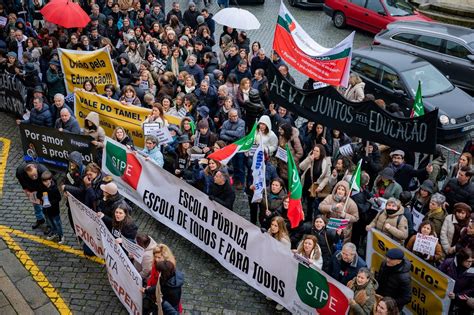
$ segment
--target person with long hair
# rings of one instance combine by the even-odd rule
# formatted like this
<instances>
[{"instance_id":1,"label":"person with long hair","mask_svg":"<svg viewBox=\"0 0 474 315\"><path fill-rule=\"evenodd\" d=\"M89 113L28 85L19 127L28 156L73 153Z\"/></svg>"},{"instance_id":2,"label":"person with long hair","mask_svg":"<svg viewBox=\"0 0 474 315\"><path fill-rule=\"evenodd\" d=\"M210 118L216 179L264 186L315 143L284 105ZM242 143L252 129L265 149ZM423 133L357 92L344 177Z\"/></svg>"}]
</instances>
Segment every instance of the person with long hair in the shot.
<instances>
[{"instance_id":1,"label":"person with long hair","mask_svg":"<svg viewBox=\"0 0 474 315\"><path fill-rule=\"evenodd\" d=\"M458 160L455 164L451 165L451 168L452 170L449 176L449 178L453 178L457 176L458 171L463 167L471 167L473 159L472 155L468 152L465 152L461 154Z\"/></svg>"},{"instance_id":2,"label":"person with long hair","mask_svg":"<svg viewBox=\"0 0 474 315\"><path fill-rule=\"evenodd\" d=\"M286 146L288 145L292 155L295 163L298 168L299 162L303 155L303 149L302 144L299 138L299 132L297 128L293 127L289 123L285 123L278 127L278 146L282 149L286 151ZM288 163L278 159L278 164L277 162L280 177L285 180L289 179L288 178Z\"/></svg>"},{"instance_id":3,"label":"person with long hair","mask_svg":"<svg viewBox=\"0 0 474 315\"><path fill-rule=\"evenodd\" d=\"M472 210L470 206L464 203L456 203L454 206L454 213L447 215L444 221L441 229L440 238L440 242L446 256L449 257L453 257L456 252L456 245L459 240L461 236L461 231L469 225Z\"/></svg>"},{"instance_id":4,"label":"person with long hair","mask_svg":"<svg viewBox=\"0 0 474 315\"><path fill-rule=\"evenodd\" d=\"M111 233L115 238L115 243L119 244L123 243L123 237L133 242L137 234L138 228L130 215L131 209L129 205L124 201L118 205L113 214L112 218L109 217L100 212L97 214L101 217Z\"/></svg>"},{"instance_id":5,"label":"person with long hair","mask_svg":"<svg viewBox=\"0 0 474 315\"><path fill-rule=\"evenodd\" d=\"M132 148L134 146L133 141L134 140L130 137L128 135L126 131L123 127L119 126L115 128L112 135L112 139L128 147L128 148Z\"/></svg>"},{"instance_id":6,"label":"person with long hair","mask_svg":"<svg viewBox=\"0 0 474 315\"><path fill-rule=\"evenodd\" d=\"M159 273L156 268L156 264L162 261L169 261L176 266L176 259L173 253L170 248L166 244L160 243L153 248L153 262L151 271L150 276L146 282L146 287L156 286L159 278Z\"/></svg>"},{"instance_id":7,"label":"person with long hair","mask_svg":"<svg viewBox=\"0 0 474 315\"><path fill-rule=\"evenodd\" d=\"M376 295L375 291L378 287L378 284L374 277L373 273L366 267L363 267L359 269L356 277L348 282L347 285L354 293L354 298L350 300L350 314L371 315L374 308L376 301Z\"/></svg>"},{"instance_id":8,"label":"person with long hair","mask_svg":"<svg viewBox=\"0 0 474 315\"><path fill-rule=\"evenodd\" d=\"M194 169L194 179L197 185L204 193L209 194L211 186L214 182L214 177L218 171L226 168L222 166L221 162L217 160L212 159L208 159L208 165L203 169L199 166Z\"/></svg>"},{"instance_id":9,"label":"person with long hair","mask_svg":"<svg viewBox=\"0 0 474 315\"><path fill-rule=\"evenodd\" d=\"M158 123L162 127L168 126L168 122L165 117L164 115L164 111L162 105L159 103L155 103L152 105L152 109L151 113L145 120L142 124L142 127L144 124L151 123Z\"/></svg>"},{"instance_id":10,"label":"person with long hair","mask_svg":"<svg viewBox=\"0 0 474 315\"><path fill-rule=\"evenodd\" d=\"M260 207L259 220L260 226L264 229L269 229L270 227L271 221L274 217L279 216L282 206L283 200L287 195L287 194L283 180L280 178L276 178L271 181L269 188L268 186L266 190L264 190L263 197L260 203ZM251 212L251 222L253 223L253 215Z\"/></svg>"},{"instance_id":11,"label":"person with long hair","mask_svg":"<svg viewBox=\"0 0 474 315\"><path fill-rule=\"evenodd\" d=\"M140 72L140 81L139 86L144 92L145 93L151 93L149 94L155 95L157 90L157 87L150 71L146 70L144 70Z\"/></svg>"},{"instance_id":12,"label":"person with long hair","mask_svg":"<svg viewBox=\"0 0 474 315\"><path fill-rule=\"evenodd\" d=\"M400 313L396 302L393 298L389 297L384 297L376 304L374 315L399 315Z\"/></svg>"},{"instance_id":13,"label":"person with long hair","mask_svg":"<svg viewBox=\"0 0 474 315\"><path fill-rule=\"evenodd\" d=\"M144 252L141 262L138 262L138 260L134 259L133 263L135 267L140 274L145 284L151 274L152 266L153 268L154 257L153 253L155 248L157 244L154 239L150 236L146 234L138 233L135 238L136 244L143 248ZM132 255L131 258L135 258Z\"/></svg>"},{"instance_id":14,"label":"person with long hair","mask_svg":"<svg viewBox=\"0 0 474 315\"><path fill-rule=\"evenodd\" d=\"M314 235L305 235L299 244L297 249L292 251L302 256L307 259L311 263L315 265L318 269L322 269L323 264L323 260L320 247L317 239Z\"/></svg>"},{"instance_id":15,"label":"person with long hair","mask_svg":"<svg viewBox=\"0 0 474 315\"><path fill-rule=\"evenodd\" d=\"M430 264L434 265L440 262L443 257L443 253L442 248L438 241L437 245L436 243L435 251L434 255L427 254L418 252L413 250L416 240L419 236L417 235L419 234L423 236L432 236L437 237L437 236L434 230L433 224L429 221L425 221L420 224L418 231L418 234L411 236L407 243L406 248Z\"/></svg>"},{"instance_id":16,"label":"person with long hair","mask_svg":"<svg viewBox=\"0 0 474 315\"><path fill-rule=\"evenodd\" d=\"M190 165L191 160L190 159L190 155L188 151L191 147L191 141L187 134L184 134L178 137L178 146L176 151L177 155L177 157L175 160L174 170L174 174L178 177L183 177L184 173L188 168Z\"/></svg>"},{"instance_id":17,"label":"person with long hair","mask_svg":"<svg viewBox=\"0 0 474 315\"><path fill-rule=\"evenodd\" d=\"M123 89L122 91L122 95L119 99L119 100L123 105L130 106L141 106L141 102L136 93L135 89L130 85L126 85Z\"/></svg>"}]
</instances>

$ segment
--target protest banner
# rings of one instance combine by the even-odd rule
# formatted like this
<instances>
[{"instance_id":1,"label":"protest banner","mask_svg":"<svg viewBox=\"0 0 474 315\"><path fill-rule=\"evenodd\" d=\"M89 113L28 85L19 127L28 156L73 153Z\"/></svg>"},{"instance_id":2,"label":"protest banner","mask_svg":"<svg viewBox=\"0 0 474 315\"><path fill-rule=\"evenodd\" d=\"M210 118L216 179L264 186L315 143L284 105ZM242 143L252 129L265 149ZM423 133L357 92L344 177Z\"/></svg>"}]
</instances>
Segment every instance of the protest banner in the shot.
<instances>
[{"instance_id":1,"label":"protest banner","mask_svg":"<svg viewBox=\"0 0 474 315\"><path fill-rule=\"evenodd\" d=\"M436 248L436 246L438 243L438 238L434 236L428 235L424 235L420 233L418 233L416 237L413 249L414 252L418 252L422 254L426 254L432 256L434 256Z\"/></svg>"},{"instance_id":2,"label":"protest banner","mask_svg":"<svg viewBox=\"0 0 474 315\"><path fill-rule=\"evenodd\" d=\"M282 76L274 66L269 66L268 71L269 91L271 100L278 104L284 104L285 108L294 113L316 123L321 123L327 128L340 130L353 136L395 147L403 148L407 151L430 153L435 153L437 135L438 109L429 112L422 116L414 118L402 118L394 116L378 106L372 101L356 103L347 100L333 87L327 87L316 90L307 90L299 89Z\"/></svg>"},{"instance_id":3,"label":"protest banner","mask_svg":"<svg viewBox=\"0 0 474 315\"><path fill-rule=\"evenodd\" d=\"M92 163L97 155L96 148L91 142L92 138L88 136L74 134L65 132L61 132L57 129L37 126L30 124L21 123L19 128L25 161L35 161L41 163L45 163L52 167L66 169L68 166L68 157L70 152L77 151L81 153L85 164Z\"/></svg>"},{"instance_id":4,"label":"protest banner","mask_svg":"<svg viewBox=\"0 0 474 315\"><path fill-rule=\"evenodd\" d=\"M122 245L125 250L130 254L128 255L132 255L134 260L141 264L145 250L142 247L135 243L125 238L122 238Z\"/></svg>"},{"instance_id":5,"label":"protest banner","mask_svg":"<svg viewBox=\"0 0 474 315\"><path fill-rule=\"evenodd\" d=\"M253 180L252 184L254 188L253 190L253 194L251 202L253 203L261 201L263 197L263 193L266 186L265 171L265 161L263 145L261 141L258 147L253 156L252 163L252 174Z\"/></svg>"},{"instance_id":6,"label":"protest banner","mask_svg":"<svg viewBox=\"0 0 474 315\"><path fill-rule=\"evenodd\" d=\"M111 84L118 87L118 82L117 78L110 55L106 47L92 51L70 50L59 48L58 51L66 88L68 93L72 93L77 88L82 89L85 81L88 80L92 81L100 94L104 93L104 85Z\"/></svg>"},{"instance_id":7,"label":"protest banner","mask_svg":"<svg viewBox=\"0 0 474 315\"><path fill-rule=\"evenodd\" d=\"M349 222L349 220L348 219L344 219L330 218L328 222L327 227L329 229L344 229L348 226Z\"/></svg>"},{"instance_id":8,"label":"protest banner","mask_svg":"<svg viewBox=\"0 0 474 315\"><path fill-rule=\"evenodd\" d=\"M379 231L373 229L368 233L367 246L367 263L371 270L377 273L379 269L387 251L392 248L399 248L403 250L406 258L411 262L412 295L411 302L403 309L410 314L447 314L450 306L450 300L448 297L448 293L453 291L454 287L455 281L448 276L418 257L413 253L407 250Z\"/></svg>"},{"instance_id":9,"label":"protest banner","mask_svg":"<svg viewBox=\"0 0 474 315\"><path fill-rule=\"evenodd\" d=\"M147 161L140 155L136 155L119 143L107 138L105 144L102 165L105 172L111 175L118 186L121 194L136 204L154 218L175 231L212 256L228 270L253 287L287 308L290 312L302 314L314 314L316 310L321 314L346 314L349 309L349 301L353 295L352 291L313 266L308 267L299 263L293 256L289 248L266 233L262 233L259 228L232 211L209 199L207 195L159 167L154 163Z\"/></svg>"},{"instance_id":10,"label":"protest banner","mask_svg":"<svg viewBox=\"0 0 474 315\"><path fill-rule=\"evenodd\" d=\"M27 95L27 90L23 83L19 80L17 76L10 74L4 71L0 75L0 110L9 112L20 115L24 114Z\"/></svg>"},{"instance_id":11,"label":"protest banner","mask_svg":"<svg viewBox=\"0 0 474 315\"><path fill-rule=\"evenodd\" d=\"M68 200L73 218L76 235L82 239L88 247L92 249L97 256L105 259L109 281L114 291L121 302L130 314L139 315L142 313L142 294L140 290L142 287L142 278L119 244L116 243L114 238L105 225L95 212L80 202L70 194L68 194Z\"/></svg>"},{"instance_id":12,"label":"protest banner","mask_svg":"<svg viewBox=\"0 0 474 315\"><path fill-rule=\"evenodd\" d=\"M283 148L279 146L278 145L277 150L275 156L277 158L283 161L283 162L287 162L288 158L287 155L287 151Z\"/></svg>"},{"instance_id":13,"label":"protest banner","mask_svg":"<svg viewBox=\"0 0 474 315\"><path fill-rule=\"evenodd\" d=\"M160 144L165 144L169 143L173 141L173 139L167 127L163 127L161 124L157 123L145 123L147 124L143 124L144 135L146 136L151 135L156 136Z\"/></svg>"},{"instance_id":14,"label":"protest banner","mask_svg":"<svg viewBox=\"0 0 474 315\"><path fill-rule=\"evenodd\" d=\"M418 231L418 229L424 218L424 215L415 209L412 209L413 221L413 229L416 231Z\"/></svg>"}]
</instances>

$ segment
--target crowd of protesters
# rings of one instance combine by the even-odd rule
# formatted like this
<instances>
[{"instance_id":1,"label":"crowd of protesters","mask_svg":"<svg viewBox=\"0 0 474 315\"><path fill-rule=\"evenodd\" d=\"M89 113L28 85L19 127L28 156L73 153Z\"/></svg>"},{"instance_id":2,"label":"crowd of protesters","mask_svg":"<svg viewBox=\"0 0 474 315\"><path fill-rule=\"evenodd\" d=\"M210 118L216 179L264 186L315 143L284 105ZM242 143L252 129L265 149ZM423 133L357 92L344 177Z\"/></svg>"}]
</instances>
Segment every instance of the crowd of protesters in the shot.
<instances>
[{"instance_id":1,"label":"crowd of protesters","mask_svg":"<svg viewBox=\"0 0 474 315\"><path fill-rule=\"evenodd\" d=\"M224 26L220 35L205 2L201 10L191 1L182 11L178 2L173 2L170 12L164 11L164 1L108 1L80 2L92 21L83 29L66 29L44 21L39 11L45 4L40 0L34 0L27 7L21 2L0 2L0 16L8 18L5 26L0 26L0 70L18 77L28 90L27 105L30 115L16 122L55 128L62 132L89 135L99 151L103 148L105 133L100 124L100 113L91 112L80 127L65 89L57 48L89 51L108 46L120 86L106 85L104 96L119 101L126 106L140 106L152 110L144 123L158 123L168 128L174 141L162 145L155 136L146 136L144 149L135 147L133 139L123 127L117 127L111 137L129 148L144 154L149 162L156 164L207 194L209 198L233 210L237 194L247 194L250 220L272 236L352 290L351 312L355 314L396 314L410 302L412 292L410 272L411 264L400 249L389 249L377 275L368 270L364 259L367 230L376 229L412 251L417 235L432 235L440 239L434 256L413 252L457 281L450 295L453 310L460 314L470 314L474 304L474 273L472 267L474 244L474 190L471 152L464 152L455 165L446 165L446 158L440 149L431 157L420 158L419 167L415 168L415 153L352 137L343 132L299 117L271 100L266 73L273 66L290 82L295 83L287 65L277 54L265 51L258 41L251 41L246 32ZM78 151L69 154L69 168L61 183L56 183L52 173L43 165L33 162L18 166L17 178L34 207L36 219L33 229L43 227L47 239L65 243L60 214L60 199L67 191L99 214L119 243L126 237L146 249L142 264L135 263L144 280L144 313L176 314L179 310L183 274L176 270L176 260L168 247L139 232L133 220L132 209L110 177L95 163L84 165ZM237 153L226 166L216 159L190 159L195 154L209 155L246 135L258 120L256 144L262 143L265 153L266 188L262 199L253 204L252 153ZM274 153L288 147L299 169L303 190L304 221L292 229L288 217L289 198L287 190L288 166ZM340 89L340 93L351 101L374 100L374 96L364 94L364 83L353 73L348 89ZM362 159L361 190L351 194L350 181L357 164ZM343 230L326 228L329 218L347 219L349 223ZM377 104L396 115L403 115L396 103L385 106L384 100L375 100ZM412 213L415 209L425 218L415 231ZM92 81L85 81L82 89L96 94L97 90ZM181 117L181 125L168 123L165 114ZM353 153L347 156L341 148L349 144ZM308 80L303 87L311 89L313 80Z\"/></svg>"}]
</instances>

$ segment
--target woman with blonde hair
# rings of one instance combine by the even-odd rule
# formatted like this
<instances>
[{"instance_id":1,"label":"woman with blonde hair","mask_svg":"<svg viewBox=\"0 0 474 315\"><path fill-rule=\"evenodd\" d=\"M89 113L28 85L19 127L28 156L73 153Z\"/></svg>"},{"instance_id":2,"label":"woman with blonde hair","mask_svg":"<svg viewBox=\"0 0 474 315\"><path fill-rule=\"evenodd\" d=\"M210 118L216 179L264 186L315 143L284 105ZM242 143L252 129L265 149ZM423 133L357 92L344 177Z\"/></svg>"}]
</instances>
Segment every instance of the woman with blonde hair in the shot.
<instances>
[{"instance_id":1,"label":"woman with blonde hair","mask_svg":"<svg viewBox=\"0 0 474 315\"><path fill-rule=\"evenodd\" d=\"M170 261L175 267L176 265L176 261L175 257L172 252L168 246L162 243L159 243L153 250L153 263L152 268L149 279L148 279L147 283L147 287L156 286L157 283L159 278L159 273L156 269L156 265L158 262L165 261Z\"/></svg>"},{"instance_id":2,"label":"woman with blonde hair","mask_svg":"<svg viewBox=\"0 0 474 315\"><path fill-rule=\"evenodd\" d=\"M133 141L128 135L126 131L123 127L119 126L115 128L112 135L112 139L128 147L128 148L132 148L134 146Z\"/></svg>"},{"instance_id":3,"label":"woman with blonde hair","mask_svg":"<svg viewBox=\"0 0 474 315\"><path fill-rule=\"evenodd\" d=\"M322 269L323 264L323 260L320 247L319 247L317 238L313 235L305 235L299 244L297 249L292 251L306 258L319 269Z\"/></svg>"},{"instance_id":4,"label":"woman with blonde hair","mask_svg":"<svg viewBox=\"0 0 474 315\"><path fill-rule=\"evenodd\" d=\"M119 100L123 105L130 106L141 106L141 102L136 93L135 89L130 85L127 85L123 88L122 95Z\"/></svg>"},{"instance_id":5,"label":"woman with blonde hair","mask_svg":"<svg viewBox=\"0 0 474 315\"><path fill-rule=\"evenodd\" d=\"M191 93L196 89L196 82L193 76L189 74L185 77L184 84L184 91L186 94Z\"/></svg>"},{"instance_id":6,"label":"woman with blonde hair","mask_svg":"<svg viewBox=\"0 0 474 315\"><path fill-rule=\"evenodd\" d=\"M449 177L452 178L456 177L459 170L460 169L465 166L471 167L473 158L472 157L471 153L467 152L465 152L461 154L458 160L455 164L451 165L451 168L452 170Z\"/></svg>"},{"instance_id":7,"label":"woman with blonde hair","mask_svg":"<svg viewBox=\"0 0 474 315\"><path fill-rule=\"evenodd\" d=\"M142 70L140 73L140 81L139 86L143 89L145 93L149 93L155 96L157 88L151 73L147 70Z\"/></svg>"},{"instance_id":8,"label":"woman with blonde hair","mask_svg":"<svg viewBox=\"0 0 474 315\"><path fill-rule=\"evenodd\" d=\"M271 221L270 227L268 231L271 237L272 237L284 244L290 247L290 240L288 232L284 218L280 216L275 216Z\"/></svg>"},{"instance_id":9,"label":"woman with blonde hair","mask_svg":"<svg viewBox=\"0 0 474 315\"><path fill-rule=\"evenodd\" d=\"M348 100L354 102L361 102L364 98L365 94L364 93L365 84L362 80L359 75L355 73L351 73L350 76L349 81L349 85L347 89L344 93L343 96Z\"/></svg>"}]
</instances>

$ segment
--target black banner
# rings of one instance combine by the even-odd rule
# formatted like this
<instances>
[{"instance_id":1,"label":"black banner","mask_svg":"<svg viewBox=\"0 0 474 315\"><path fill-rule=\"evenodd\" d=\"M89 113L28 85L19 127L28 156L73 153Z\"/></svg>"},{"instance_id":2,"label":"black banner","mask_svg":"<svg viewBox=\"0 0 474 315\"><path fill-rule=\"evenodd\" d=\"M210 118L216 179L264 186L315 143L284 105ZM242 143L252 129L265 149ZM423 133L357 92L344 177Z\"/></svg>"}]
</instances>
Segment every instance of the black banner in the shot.
<instances>
[{"instance_id":1,"label":"black banner","mask_svg":"<svg viewBox=\"0 0 474 315\"><path fill-rule=\"evenodd\" d=\"M96 148L91 142L92 138L88 136L78 135L59 131L53 128L41 127L29 124L20 124L20 130L21 138L24 154L24 161L36 161L40 163L44 163L56 168L63 169L68 167L68 156L70 152L77 151L82 153L84 165L95 160L97 155Z\"/></svg>"},{"instance_id":2,"label":"black banner","mask_svg":"<svg viewBox=\"0 0 474 315\"><path fill-rule=\"evenodd\" d=\"M6 111L20 115L23 115L27 96L27 90L21 81L15 76L6 72L2 72L0 75L0 110Z\"/></svg>"},{"instance_id":3,"label":"black banner","mask_svg":"<svg viewBox=\"0 0 474 315\"><path fill-rule=\"evenodd\" d=\"M395 117L372 102L366 102L356 103L346 100L336 89L331 86L315 90L303 90L296 87L289 82L273 67L269 67L268 74L270 97L275 103L283 106L289 110L313 122L320 123L329 128L341 130L351 136L356 136L364 139L415 152L431 153L435 152L437 130L438 110L431 111L423 116L412 119Z\"/></svg>"}]
</instances>

